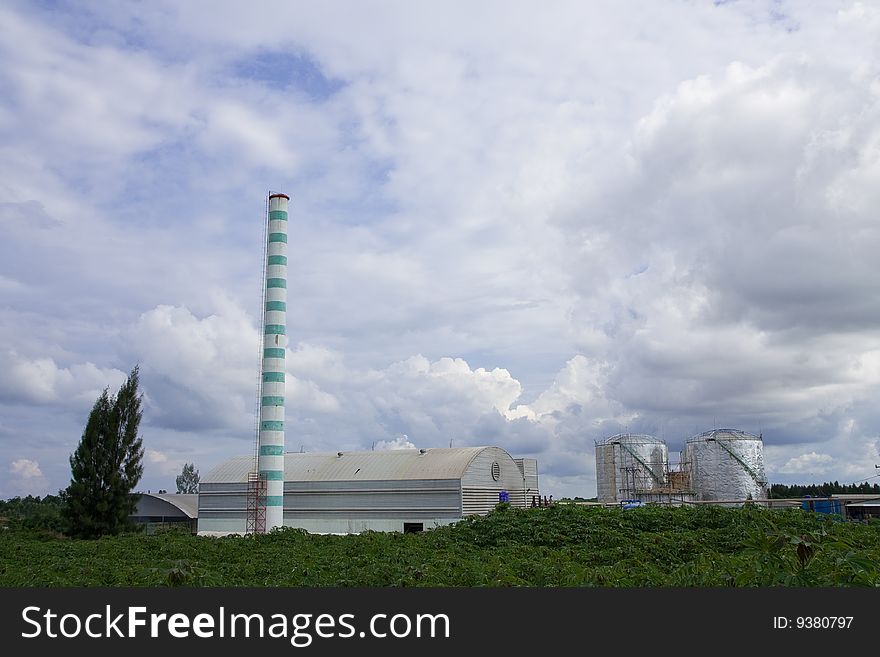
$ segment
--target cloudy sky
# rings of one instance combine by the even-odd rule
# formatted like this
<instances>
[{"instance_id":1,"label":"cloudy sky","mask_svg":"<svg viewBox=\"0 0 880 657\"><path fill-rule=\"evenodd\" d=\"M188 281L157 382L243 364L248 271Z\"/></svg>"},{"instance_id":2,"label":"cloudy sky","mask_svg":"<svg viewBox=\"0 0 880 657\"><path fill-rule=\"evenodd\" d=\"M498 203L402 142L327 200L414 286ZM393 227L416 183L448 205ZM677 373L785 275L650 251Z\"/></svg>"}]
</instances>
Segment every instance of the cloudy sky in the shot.
<instances>
[{"instance_id":1,"label":"cloudy sky","mask_svg":"<svg viewBox=\"0 0 880 657\"><path fill-rule=\"evenodd\" d=\"M676 452L692 434L723 425L763 434L771 482L856 481L875 475L880 456L880 51L880 8L873 3L756 1L510 2L9 2L0 3L0 495L53 493L69 482L69 461L95 397L140 362L144 394L145 489L173 488L185 461L206 472L227 456L252 452L260 345L263 215L268 190L291 195L287 446L296 451L493 444L538 460L543 493L595 496L594 441L621 431L655 433Z\"/></svg>"}]
</instances>

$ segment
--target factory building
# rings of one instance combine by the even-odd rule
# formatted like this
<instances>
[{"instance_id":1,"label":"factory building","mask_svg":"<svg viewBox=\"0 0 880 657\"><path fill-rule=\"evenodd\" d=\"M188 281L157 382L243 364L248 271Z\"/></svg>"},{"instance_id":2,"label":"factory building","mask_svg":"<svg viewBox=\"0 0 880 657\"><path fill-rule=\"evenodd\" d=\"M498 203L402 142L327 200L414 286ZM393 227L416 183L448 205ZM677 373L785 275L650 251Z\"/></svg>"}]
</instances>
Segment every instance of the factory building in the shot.
<instances>
[{"instance_id":1,"label":"factory building","mask_svg":"<svg viewBox=\"0 0 880 657\"><path fill-rule=\"evenodd\" d=\"M301 528L313 533L357 533L368 530L414 532L449 524L469 515L485 515L504 497L514 506L527 507L539 495L537 465L535 459L514 459L499 446L325 453L284 453L283 458L283 526ZM244 533L248 530L249 475L253 470L253 456L239 456L225 461L201 479L198 507L198 531L205 534Z\"/></svg>"},{"instance_id":2,"label":"factory building","mask_svg":"<svg viewBox=\"0 0 880 657\"><path fill-rule=\"evenodd\" d=\"M198 508L198 496L194 494L140 493L135 493L137 500L135 509L130 517L135 524L147 527L148 531L172 526L185 527L195 531Z\"/></svg>"}]
</instances>

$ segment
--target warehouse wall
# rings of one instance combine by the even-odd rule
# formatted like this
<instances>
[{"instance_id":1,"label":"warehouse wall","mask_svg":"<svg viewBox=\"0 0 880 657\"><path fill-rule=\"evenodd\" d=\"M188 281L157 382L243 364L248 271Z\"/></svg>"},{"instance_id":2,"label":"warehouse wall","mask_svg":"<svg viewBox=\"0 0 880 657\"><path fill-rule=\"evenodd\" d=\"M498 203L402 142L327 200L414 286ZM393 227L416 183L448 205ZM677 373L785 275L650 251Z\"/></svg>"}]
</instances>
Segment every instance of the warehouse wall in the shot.
<instances>
[{"instance_id":1,"label":"warehouse wall","mask_svg":"<svg viewBox=\"0 0 880 657\"><path fill-rule=\"evenodd\" d=\"M524 502L524 506L531 507L532 496L536 498L540 497L540 491L538 479L537 464L537 459L519 458L514 460L523 476L524 482L524 489L523 494Z\"/></svg>"},{"instance_id":2,"label":"warehouse wall","mask_svg":"<svg viewBox=\"0 0 880 657\"><path fill-rule=\"evenodd\" d=\"M462 492L462 512L465 516L474 514L483 515L492 510L498 502L500 491L507 490L511 504L517 506L525 506L524 483L523 475L518 466L508 453L498 447L489 447L479 453L470 463L461 480ZM499 468L499 476L497 480L493 477L492 470L493 463L497 463Z\"/></svg>"},{"instance_id":3,"label":"warehouse wall","mask_svg":"<svg viewBox=\"0 0 880 657\"><path fill-rule=\"evenodd\" d=\"M459 480L443 480L286 482L284 486L284 525L303 528L311 532L334 533L355 533L369 529L380 531L403 531L405 522L421 524L426 529L449 523L461 518L461 497ZM245 531L246 517L247 485L242 483L202 484L199 499L199 531L240 532Z\"/></svg>"}]
</instances>

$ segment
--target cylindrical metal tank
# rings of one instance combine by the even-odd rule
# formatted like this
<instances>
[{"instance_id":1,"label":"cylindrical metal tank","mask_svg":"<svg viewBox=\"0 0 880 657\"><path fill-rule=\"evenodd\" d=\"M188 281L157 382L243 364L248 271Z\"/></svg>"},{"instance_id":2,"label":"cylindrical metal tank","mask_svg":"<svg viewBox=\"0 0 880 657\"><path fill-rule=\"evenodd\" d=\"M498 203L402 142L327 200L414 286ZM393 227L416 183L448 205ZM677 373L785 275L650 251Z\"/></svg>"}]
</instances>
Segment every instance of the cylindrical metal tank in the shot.
<instances>
[{"instance_id":1,"label":"cylindrical metal tank","mask_svg":"<svg viewBox=\"0 0 880 657\"><path fill-rule=\"evenodd\" d=\"M765 474L762 437L736 429L714 429L690 438L686 443L682 461L690 474L691 486L699 500L712 501L730 501L767 498L767 483Z\"/></svg>"},{"instance_id":2,"label":"cylindrical metal tank","mask_svg":"<svg viewBox=\"0 0 880 657\"><path fill-rule=\"evenodd\" d=\"M668 467L668 451L665 442L653 436L642 434L618 434L596 443L597 500L601 502L617 502L624 499L640 499L640 495L666 485L666 475Z\"/></svg>"},{"instance_id":3,"label":"cylindrical metal tank","mask_svg":"<svg viewBox=\"0 0 880 657\"><path fill-rule=\"evenodd\" d=\"M288 213L289 196L283 194L270 194L268 201L268 225L262 371L258 466L260 478L266 481L266 509L265 532L283 525L285 371L287 281Z\"/></svg>"}]
</instances>

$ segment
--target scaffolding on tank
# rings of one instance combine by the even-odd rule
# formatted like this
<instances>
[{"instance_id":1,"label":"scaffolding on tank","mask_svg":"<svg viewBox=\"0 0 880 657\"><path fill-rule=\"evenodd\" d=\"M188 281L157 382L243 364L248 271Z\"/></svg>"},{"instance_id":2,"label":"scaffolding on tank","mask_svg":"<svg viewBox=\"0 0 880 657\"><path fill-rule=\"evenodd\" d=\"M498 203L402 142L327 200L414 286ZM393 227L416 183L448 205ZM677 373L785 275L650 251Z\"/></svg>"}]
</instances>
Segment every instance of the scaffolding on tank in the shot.
<instances>
[{"instance_id":1,"label":"scaffolding on tank","mask_svg":"<svg viewBox=\"0 0 880 657\"><path fill-rule=\"evenodd\" d=\"M630 500L638 500L645 503L681 505L695 499L695 493L692 487L689 464L683 458L677 463L670 463L668 459L654 460L647 455L651 450L642 448L663 445L665 455L665 442L649 435L635 434L618 434L595 442L597 448L615 447L619 450L613 458L615 465L616 497L617 501Z\"/></svg>"}]
</instances>

